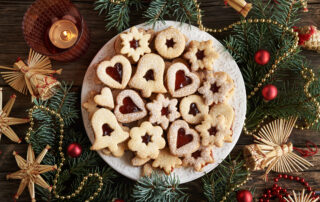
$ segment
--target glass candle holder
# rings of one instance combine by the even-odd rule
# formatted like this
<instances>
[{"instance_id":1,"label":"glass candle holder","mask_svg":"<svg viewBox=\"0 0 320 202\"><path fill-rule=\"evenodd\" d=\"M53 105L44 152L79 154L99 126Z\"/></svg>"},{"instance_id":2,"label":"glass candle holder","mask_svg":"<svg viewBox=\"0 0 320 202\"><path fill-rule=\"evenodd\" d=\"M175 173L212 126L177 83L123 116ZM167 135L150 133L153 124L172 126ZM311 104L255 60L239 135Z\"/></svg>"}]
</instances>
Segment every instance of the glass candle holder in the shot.
<instances>
[{"instance_id":1,"label":"glass candle holder","mask_svg":"<svg viewBox=\"0 0 320 202\"><path fill-rule=\"evenodd\" d=\"M28 45L34 50L39 53L47 56L54 60L61 61L71 61L79 57L84 54L87 49L89 45L90 39L89 32L86 24L84 20L80 14L77 8L68 0L36 0L28 9L24 16L22 25L24 37ZM78 37L75 43L70 47L66 49L62 49L55 46L50 40L49 35L49 31L52 25L59 20L67 20L72 21L75 25L78 31Z\"/></svg>"}]
</instances>

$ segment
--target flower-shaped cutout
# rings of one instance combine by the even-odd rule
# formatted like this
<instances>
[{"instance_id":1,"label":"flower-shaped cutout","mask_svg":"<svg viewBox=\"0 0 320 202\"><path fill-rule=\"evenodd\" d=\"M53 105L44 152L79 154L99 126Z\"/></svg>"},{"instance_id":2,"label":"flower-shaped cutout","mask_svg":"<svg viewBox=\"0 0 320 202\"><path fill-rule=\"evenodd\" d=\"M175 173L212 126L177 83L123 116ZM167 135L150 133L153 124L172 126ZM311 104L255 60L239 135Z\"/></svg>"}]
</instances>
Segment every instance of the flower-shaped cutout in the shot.
<instances>
[{"instance_id":1,"label":"flower-shaped cutout","mask_svg":"<svg viewBox=\"0 0 320 202\"><path fill-rule=\"evenodd\" d=\"M167 129L168 128L169 122L173 122L175 120L180 117L180 113L178 112L177 107L178 100L176 99L171 99L167 98L162 94L158 94L156 98L152 103L148 103L146 106L150 112L149 122L154 123L160 124L163 129Z\"/></svg>"},{"instance_id":2,"label":"flower-shaped cutout","mask_svg":"<svg viewBox=\"0 0 320 202\"><path fill-rule=\"evenodd\" d=\"M202 141L203 142L201 142L203 146L214 145L218 147L222 147L223 143L226 142L231 142L232 140L232 131L226 127L225 121L225 117L221 115L219 115L215 117L209 115L205 115L204 120L201 124L201 125L196 126L196 129L200 134Z\"/></svg>"},{"instance_id":3,"label":"flower-shaped cutout","mask_svg":"<svg viewBox=\"0 0 320 202\"><path fill-rule=\"evenodd\" d=\"M214 162L214 159L212 151L213 147L211 146L206 146L208 147L201 146L198 150L192 153L187 155L183 160L183 164L187 166L193 166L196 171L201 172L203 168L204 167L209 164Z\"/></svg>"},{"instance_id":4,"label":"flower-shaped cutout","mask_svg":"<svg viewBox=\"0 0 320 202\"><path fill-rule=\"evenodd\" d=\"M197 71L198 69L202 69L213 70L213 64L214 60L218 58L218 53L214 51L213 47L213 43L212 39L207 41L201 41L203 42L195 41L191 41L189 45L189 47L187 51L184 55L185 58L191 63L191 67L192 71Z\"/></svg>"},{"instance_id":5,"label":"flower-shaped cutout","mask_svg":"<svg viewBox=\"0 0 320 202\"><path fill-rule=\"evenodd\" d=\"M234 83L232 79L227 73L223 72L216 72L211 76L207 76L206 80L203 84L203 86L198 89L198 92L203 95L203 96L205 100L205 104L210 105L214 103L217 104L226 102L233 95L234 89L235 88Z\"/></svg>"}]
</instances>

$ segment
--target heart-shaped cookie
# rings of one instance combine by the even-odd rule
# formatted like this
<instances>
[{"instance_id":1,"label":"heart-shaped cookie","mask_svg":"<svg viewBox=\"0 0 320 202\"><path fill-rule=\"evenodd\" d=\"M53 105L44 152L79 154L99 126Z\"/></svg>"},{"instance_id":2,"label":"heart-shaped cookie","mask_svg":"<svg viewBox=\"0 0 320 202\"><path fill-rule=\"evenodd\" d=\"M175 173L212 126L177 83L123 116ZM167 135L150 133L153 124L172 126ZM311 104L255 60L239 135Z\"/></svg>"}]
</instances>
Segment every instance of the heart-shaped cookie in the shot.
<instances>
[{"instance_id":1,"label":"heart-shaped cookie","mask_svg":"<svg viewBox=\"0 0 320 202\"><path fill-rule=\"evenodd\" d=\"M185 64L178 62L179 63L175 63L170 66L167 72L166 78L167 82L167 86L170 93L173 97L181 97L189 95L195 93L199 87L200 83L199 77L195 74L191 72L190 71Z\"/></svg>"},{"instance_id":2,"label":"heart-shaped cookie","mask_svg":"<svg viewBox=\"0 0 320 202\"><path fill-rule=\"evenodd\" d=\"M147 54L142 57L139 61L135 75L130 79L129 85L130 87L135 88L141 90L143 98L144 97L150 97L153 92L160 93L166 93L167 91L165 87L164 88L163 77L165 66L164 60L159 56L159 55L151 53L152 54Z\"/></svg>"},{"instance_id":3,"label":"heart-shaped cookie","mask_svg":"<svg viewBox=\"0 0 320 202\"><path fill-rule=\"evenodd\" d=\"M169 147L172 154L179 156L185 156L196 151L199 147L200 145L200 141L199 134L194 130L189 128L189 127L188 123L182 120L177 120L172 123L170 127L167 135Z\"/></svg>"},{"instance_id":4,"label":"heart-shaped cookie","mask_svg":"<svg viewBox=\"0 0 320 202\"><path fill-rule=\"evenodd\" d=\"M146 110L144 101L141 98L138 93L133 90L124 90L118 94L116 101L117 103L115 108L114 113L118 121L122 123L128 123L141 119L147 115L147 111Z\"/></svg>"},{"instance_id":5,"label":"heart-shaped cookie","mask_svg":"<svg viewBox=\"0 0 320 202\"><path fill-rule=\"evenodd\" d=\"M94 98L95 103L101 106L106 107L113 109L114 107L114 102L112 93L110 89L111 88L105 87L101 90L101 94L96 95Z\"/></svg>"},{"instance_id":6,"label":"heart-shaped cookie","mask_svg":"<svg viewBox=\"0 0 320 202\"><path fill-rule=\"evenodd\" d=\"M91 150L100 150L106 148L108 149L113 153L119 150L118 144L122 143L123 142L128 139L129 135L129 133L123 130L121 126L119 125L115 116L110 110L103 108L101 108L94 113L91 120L92 127L95 135L95 139L93 145L91 146Z\"/></svg>"},{"instance_id":7,"label":"heart-shaped cookie","mask_svg":"<svg viewBox=\"0 0 320 202\"><path fill-rule=\"evenodd\" d=\"M126 87L129 81L131 76L132 70L131 64L127 58L121 55L117 55L111 58L111 60L107 60L103 61L98 65L97 70L97 76L101 82L102 82L106 85L112 88L123 89Z\"/></svg>"}]
</instances>

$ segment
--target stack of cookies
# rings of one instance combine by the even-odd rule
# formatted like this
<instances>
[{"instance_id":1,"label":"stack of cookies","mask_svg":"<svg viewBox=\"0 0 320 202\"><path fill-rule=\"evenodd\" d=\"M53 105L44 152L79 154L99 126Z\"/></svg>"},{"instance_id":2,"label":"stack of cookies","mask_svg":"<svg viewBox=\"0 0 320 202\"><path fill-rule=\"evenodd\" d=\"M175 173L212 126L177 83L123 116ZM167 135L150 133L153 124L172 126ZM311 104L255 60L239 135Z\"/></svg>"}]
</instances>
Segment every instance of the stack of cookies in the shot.
<instances>
[{"instance_id":1,"label":"stack of cookies","mask_svg":"<svg viewBox=\"0 0 320 202\"><path fill-rule=\"evenodd\" d=\"M91 150L101 150L104 154L120 157L128 150L133 152L134 156L131 162L133 166L143 166L143 174L150 174L152 170L157 168L162 169L169 175L176 167L185 166L192 166L197 171L202 171L203 167L214 162L213 147L222 147L225 142L232 142L232 126L234 118L234 110L227 102L233 95L235 85L228 73L215 71L214 61L219 57L213 46L213 41L190 41L177 29L170 27L156 33L152 30L139 29L132 27L129 31L121 33L114 42L115 55L100 62L96 68L96 76L103 87L100 92L92 92L87 101L82 106L88 111L95 137Z\"/></svg>"}]
</instances>

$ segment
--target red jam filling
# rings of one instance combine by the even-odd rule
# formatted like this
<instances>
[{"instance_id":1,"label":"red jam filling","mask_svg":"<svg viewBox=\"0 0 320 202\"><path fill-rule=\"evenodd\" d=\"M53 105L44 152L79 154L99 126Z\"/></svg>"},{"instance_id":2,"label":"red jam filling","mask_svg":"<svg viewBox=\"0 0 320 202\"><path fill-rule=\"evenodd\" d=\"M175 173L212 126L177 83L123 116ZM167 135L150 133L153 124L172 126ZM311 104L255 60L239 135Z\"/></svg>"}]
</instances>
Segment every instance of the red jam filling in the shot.
<instances>
[{"instance_id":1,"label":"red jam filling","mask_svg":"<svg viewBox=\"0 0 320 202\"><path fill-rule=\"evenodd\" d=\"M106 69L106 73L115 80L120 83L122 82L122 74L123 72L122 65L121 63L117 63L113 66L115 67L107 67Z\"/></svg>"},{"instance_id":2,"label":"red jam filling","mask_svg":"<svg viewBox=\"0 0 320 202\"><path fill-rule=\"evenodd\" d=\"M182 70L180 70L176 72L175 88L175 90L177 90L184 87L185 86L190 85L192 83L192 79L191 78L186 76L184 71Z\"/></svg>"},{"instance_id":3,"label":"red jam filling","mask_svg":"<svg viewBox=\"0 0 320 202\"><path fill-rule=\"evenodd\" d=\"M191 103L189 111L189 114L193 114L191 115L195 116L199 113L200 113L199 109L197 107L196 103Z\"/></svg>"},{"instance_id":4,"label":"red jam filling","mask_svg":"<svg viewBox=\"0 0 320 202\"><path fill-rule=\"evenodd\" d=\"M198 50L196 54L197 59L200 60L201 60L205 57L204 50Z\"/></svg>"},{"instance_id":5,"label":"red jam filling","mask_svg":"<svg viewBox=\"0 0 320 202\"><path fill-rule=\"evenodd\" d=\"M134 39L130 41L130 47L134 49L138 48L139 46L139 40L136 40Z\"/></svg>"},{"instance_id":6,"label":"red jam filling","mask_svg":"<svg viewBox=\"0 0 320 202\"><path fill-rule=\"evenodd\" d=\"M147 81L151 80L155 80L154 77L154 71L151 69L147 71L144 77Z\"/></svg>"},{"instance_id":7,"label":"red jam filling","mask_svg":"<svg viewBox=\"0 0 320 202\"><path fill-rule=\"evenodd\" d=\"M163 107L161 110L161 114L162 116L166 116L169 115L170 112L168 107Z\"/></svg>"},{"instance_id":8,"label":"red jam filling","mask_svg":"<svg viewBox=\"0 0 320 202\"><path fill-rule=\"evenodd\" d=\"M215 136L217 132L217 128L215 127L211 127L208 131L211 136L213 136L211 135Z\"/></svg>"},{"instance_id":9,"label":"red jam filling","mask_svg":"<svg viewBox=\"0 0 320 202\"><path fill-rule=\"evenodd\" d=\"M103 136L110 136L111 134L114 130L107 124L103 124L102 128L103 132Z\"/></svg>"},{"instance_id":10,"label":"red jam filling","mask_svg":"<svg viewBox=\"0 0 320 202\"><path fill-rule=\"evenodd\" d=\"M173 48L175 43L172 37L171 39L167 39L166 41L166 45L169 49L169 47Z\"/></svg>"},{"instance_id":11,"label":"red jam filling","mask_svg":"<svg viewBox=\"0 0 320 202\"><path fill-rule=\"evenodd\" d=\"M151 143L151 136L146 133L143 137L142 135L142 139L143 143L145 143L147 146L150 141Z\"/></svg>"},{"instance_id":12,"label":"red jam filling","mask_svg":"<svg viewBox=\"0 0 320 202\"><path fill-rule=\"evenodd\" d=\"M184 128L180 128L178 131L177 144L177 148L179 148L189 143L193 140L193 136L190 134L186 134L185 130Z\"/></svg>"},{"instance_id":13,"label":"red jam filling","mask_svg":"<svg viewBox=\"0 0 320 202\"><path fill-rule=\"evenodd\" d=\"M201 151L199 150L195 151L197 152L192 153L192 157L196 159L200 157L201 155Z\"/></svg>"},{"instance_id":14,"label":"red jam filling","mask_svg":"<svg viewBox=\"0 0 320 202\"><path fill-rule=\"evenodd\" d=\"M218 92L220 88L220 87L216 85L216 83L212 84L211 85L211 86L210 90L214 93Z\"/></svg>"},{"instance_id":15,"label":"red jam filling","mask_svg":"<svg viewBox=\"0 0 320 202\"><path fill-rule=\"evenodd\" d=\"M134 103L130 97L125 97L123 100L123 104L119 109L122 114L127 114L137 112L142 110Z\"/></svg>"}]
</instances>

